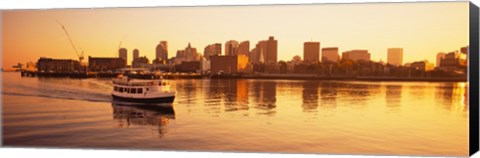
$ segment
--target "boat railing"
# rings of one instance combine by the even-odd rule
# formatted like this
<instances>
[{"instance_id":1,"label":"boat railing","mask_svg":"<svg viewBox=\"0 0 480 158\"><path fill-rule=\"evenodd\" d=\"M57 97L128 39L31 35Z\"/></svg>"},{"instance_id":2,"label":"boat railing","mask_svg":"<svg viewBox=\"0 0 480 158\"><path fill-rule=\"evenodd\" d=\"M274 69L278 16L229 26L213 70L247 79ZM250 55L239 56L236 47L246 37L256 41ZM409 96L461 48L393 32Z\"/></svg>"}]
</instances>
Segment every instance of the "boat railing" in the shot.
<instances>
[{"instance_id":1,"label":"boat railing","mask_svg":"<svg viewBox=\"0 0 480 158\"><path fill-rule=\"evenodd\" d=\"M118 85L133 86L152 86L161 84L161 82L159 81L142 81L134 80L130 80L126 79L128 80L119 79L115 80L114 78L113 83Z\"/></svg>"}]
</instances>

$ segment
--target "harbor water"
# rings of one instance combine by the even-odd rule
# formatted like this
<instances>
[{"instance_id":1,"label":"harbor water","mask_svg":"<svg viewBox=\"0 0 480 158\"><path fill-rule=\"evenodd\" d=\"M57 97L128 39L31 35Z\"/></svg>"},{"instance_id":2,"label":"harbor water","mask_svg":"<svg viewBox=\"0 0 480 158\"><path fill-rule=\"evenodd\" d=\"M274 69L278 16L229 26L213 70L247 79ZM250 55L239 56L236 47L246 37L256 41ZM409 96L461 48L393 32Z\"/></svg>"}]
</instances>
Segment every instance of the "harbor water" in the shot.
<instances>
[{"instance_id":1,"label":"harbor water","mask_svg":"<svg viewBox=\"0 0 480 158\"><path fill-rule=\"evenodd\" d=\"M3 145L15 147L87 148L157 150L245 152L350 154L399 155L431 155L468 156L468 82L391 82L296 80L225 79L186 79L168 80L177 93L174 103L148 106L113 101L111 97L112 84L110 79L84 79L21 77L19 73L9 72L2 72L2 114Z\"/></svg>"}]
</instances>

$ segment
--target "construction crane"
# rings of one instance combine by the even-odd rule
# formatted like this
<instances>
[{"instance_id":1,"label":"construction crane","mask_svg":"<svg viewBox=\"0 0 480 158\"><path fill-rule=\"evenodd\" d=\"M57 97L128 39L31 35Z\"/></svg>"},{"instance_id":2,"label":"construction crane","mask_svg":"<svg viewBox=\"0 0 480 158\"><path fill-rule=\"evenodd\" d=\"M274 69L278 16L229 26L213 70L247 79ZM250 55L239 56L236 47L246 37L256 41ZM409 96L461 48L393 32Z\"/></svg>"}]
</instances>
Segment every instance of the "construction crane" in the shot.
<instances>
[{"instance_id":1,"label":"construction crane","mask_svg":"<svg viewBox=\"0 0 480 158\"><path fill-rule=\"evenodd\" d=\"M57 23L61 26L69 41L75 52L79 59L79 62L82 63L84 62L82 62L84 59L84 51L82 50L80 54L72 39L71 38L70 34L69 34L64 25L62 25L57 19Z\"/></svg>"}]
</instances>

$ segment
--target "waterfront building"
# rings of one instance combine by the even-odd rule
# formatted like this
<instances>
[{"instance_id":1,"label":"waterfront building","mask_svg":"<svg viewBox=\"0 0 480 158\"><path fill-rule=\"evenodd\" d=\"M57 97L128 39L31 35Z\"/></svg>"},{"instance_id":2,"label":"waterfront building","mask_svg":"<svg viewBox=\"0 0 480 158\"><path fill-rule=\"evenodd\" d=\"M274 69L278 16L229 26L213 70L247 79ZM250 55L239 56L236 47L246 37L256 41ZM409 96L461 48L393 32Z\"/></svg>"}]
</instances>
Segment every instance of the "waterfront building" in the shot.
<instances>
[{"instance_id":1,"label":"waterfront building","mask_svg":"<svg viewBox=\"0 0 480 158\"><path fill-rule=\"evenodd\" d=\"M369 54L368 50L352 50L344 52L343 51L342 58L342 59L346 60L359 61L364 61L369 62L370 60L370 52Z\"/></svg>"},{"instance_id":2,"label":"waterfront building","mask_svg":"<svg viewBox=\"0 0 480 158\"><path fill-rule=\"evenodd\" d=\"M211 44L205 47L204 50L204 55L203 55L208 61L210 58L210 56L217 56L221 55L221 43L214 43L216 44Z\"/></svg>"},{"instance_id":3,"label":"waterfront building","mask_svg":"<svg viewBox=\"0 0 480 158\"><path fill-rule=\"evenodd\" d=\"M244 41L240 43L238 47L237 55L244 55L248 57L250 49L250 42L248 41Z\"/></svg>"},{"instance_id":4,"label":"waterfront building","mask_svg":"<svg viewBox=\"0 0 480 158\"><path fill-rule=\"evenodd\" d=\"M202 69L201 68L202 64L201 61L184 61L179 64L175 65L175 71L178 72L197 72Z\"/></svg>"},{"instance_id":5,"label":"waterfront building","mask_svg":"<svg viewBox=\"0 0 480 158\"><path fill-rule=\"evenodd\" d=\"M236 56L213 56L211 57L210 68L212 73L217 73L221 72L230 73L237 73L238 71L238 57Z\"/></svg>"},{"instance_id":6,"label":"waterfront building","mask_svg":"<svg viewBox=\"0 0 480 158\"><path fill-rule=\"evenodd\" d=\"M265 59L264 60L266 49L266 41L260 41L254 46L256 47L252 49L250 53L250 63L255 64L257 64L264 63Z\"/></svg>"},{"instance_id":7,"label":"waterfront building","mask_svg":"<svg viewBox=\"0 0 480 158\"><path fill-rule=\"evenodd\" d=\"M466 72L467 62L467 54L461 53L457 51L456 51L445 54L445 55L440 61L440 69L449 72L460 72L464 73Z\"/></svg>"},{"instance_id":8,"label":"waterfront building","mask_svg":"<svg viewBox=\"0 0 480 158\"><path fill-rule=\"evenodd\" d=\"M128 53L127 49L125 48L120 48L118 51L119 55L118 56L123 59L124 59L126 65L127 65Z\"/></svg>"},{"instance_id":9,"label":"waterfront building","mask_svg":"<svg viewBox=\"0 0 480 158\"><path fill-rule=\"evenodd\" d=\"M391 48L387 49L387 63L391 65L398 66L404 65L403 64L403 48Z\"/></svg>"},{"instance_id":10,"label":"waterfront building","mask_svg":"<svg viewBox=\"0 0 480 158\"><path fill-rule=\"evenodd\" d=\"M250 42L248 41L244 41L240 43L238 49L238 54L237 54L239 62L239 70L244 71L246 71L248 66L248 63L250 63L249 59L250 57L249 53L250 47Z\"/></svg>"},{"instance_id":11,"label":"waterfront building","mask_svg":"<svg viewBox=\"0 0 480 158\"><path fill-rule=\"evenodd\" d=\"M248 72L250 71L249 58L247 55L243 54L239 54L237 57L237 68L238 72Z\"/></svg>"},{"instance_id":12,"label":"waterfront building","mask_svg":"<svg viewBox=\"0 0 480 158\"><path fill-rule=\"evenodd\" d=\"M211 67L210 69L210 65L211 61L206 59L205 57L203 60L202 58L202 64L201 62L202 66L201 64L201 69L203 72L207 72L210 71Z\"/></svg>"},{"instance_id":13,"label":"waterfront building","mask_svg":"<svg viewBox=\"0 0 480 158\"><path fill-rule=\"evenodd\" d=\"M338 62L338 61L340 58L338 52L339 54L339 50L338 47L330 47L326 48L322 48L322 62Z\"/></svg>"},{"instance_id":14,"label":"waterfront building","mask_svg":"<svg viewBox=\"0 0 480 158\"><path fill-rule=\"evenodd\" d=\"M225 56L233 56L238 54L238 49L239 45L238 41L232 40L225 42Z\"/></svg>"},{"instance_id":15,"label":"waterfront building","mask_svg":"<svg viewBox=\"0 0 480 158\"><path fill-rule=\"evenodd\" d=\"M124 59L122 58L117 58L99 57L93 57L89 56L88 62L89 66L88 64L89 71L99 72L106 71L111 70L109 71L114 71L118 69L124 68L126 67L126 63Z\"/></svg>"},{"instance_id":16,"label":"waterfront building","mask_svg":"<svg viewBox=\"0 0 480 158\"><path fill-rule=\"evenodd\" d=\"M37 62L37 70L40 72L60 72L64 73L79 72L84 71L81 66L79 61L70 59L56 59L41 57Z\"/></svg>"},{"instance_id":17,"label":"waterfront building","mask_svg":"<svg viewBox=\"0 0 480 158\"><path fill-rule=\"evenodd\" d=\"M430 71L434 69L434 67L433 63L431 63L426 60L422 61L420 61L414 62L408 65L411 66L409 67L416 69L414 70L426 71Z\"/></svg>"},{"instance_id":18,"label":"waterfront building","mask_svg":"<svg viewBox=\"0 0 480 158\"><path fill-rule=\"evenodd\" d=\"M304 61L307 63L317 63L319 62L320 52L320 42L305 42L304 44L304 48L303 53Z\"/></svg>"},{"instance_id":19,"label":"waterfront building","mask_svg":"<svg viewBox=\"0 0 480 158\"><path fill-rule=\"evenodd\" d=\"M268 40L263 40L258 42L255 47L250 54L250 63L257 64L262 63L276 63L277 61L277 51L278 41L273 38L275 37L271 36L270 36Z\"/></svg>"},{"instance_id":20,"label":"waterfront building","mask_svg":"<svg viewBox=\"0 0 480 158\"><path fill-rule=\"evenodd\" d=\"M278 45L278 41L273 38L275 37L271 36L270 36L268 40L266 42L266 53L264 53L265 57L265 63L277 63L277 59L278 51L277 53Z\"/></svg>"},{"instance_id":21,"label":"waterfront building","mask_svg":"<svg viewBox=\"0 0 480 158\"><path fill-rule=\"evenodd\" d=\"M160 59L164 60L168 59L168 45L167 41L160 41L160 42L156 47L156 59L160 58Z\"/></svg>"}]
</instances>

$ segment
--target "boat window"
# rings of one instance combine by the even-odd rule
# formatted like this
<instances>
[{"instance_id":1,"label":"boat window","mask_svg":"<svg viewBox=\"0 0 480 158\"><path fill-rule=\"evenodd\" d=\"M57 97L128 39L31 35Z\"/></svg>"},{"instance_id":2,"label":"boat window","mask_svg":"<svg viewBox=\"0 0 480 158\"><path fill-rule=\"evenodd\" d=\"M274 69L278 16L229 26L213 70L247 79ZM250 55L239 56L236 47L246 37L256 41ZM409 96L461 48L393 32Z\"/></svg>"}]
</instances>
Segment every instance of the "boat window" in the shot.
<instances>
[{"instance_id":1,"label":"boat window","mask_svg":"<svg viewBox=\"0 0 480 158\"><path fill-rule=\"evenodd\" d=\"M138 93L143 93L142 90L143 92L143 88L140 88L138 89L137 90Z\"/></svg>"},{"instance_id":2,"label":"boat window","mask_svg":"<svg viewBox=\"0 0 480 158\"><path fill-rule=\"evenodd\" d=\"M116 86L114 86L114 91L118 91L118 87Z\"/></svg>"},{"instance_id":3,"label":"boat window","mask_svg":"<svg viewBox=\"0 0 480 158\"><path fill-rule=\"evenodd\" d=\"M131 88L130 91L130 93L135 93L133 94L137 93L137 89L135 88Z\"/></svg>"},{"instance_id":4,"label":"boat window","mask_svg":"<svg viewBox=\"0 0 480 158\"><path fill-rule=\"evenodd\" d=\"M123 87L119 87L119 92L123 92L124 90L124 88Z\"/></svg>"}]
</instances>

